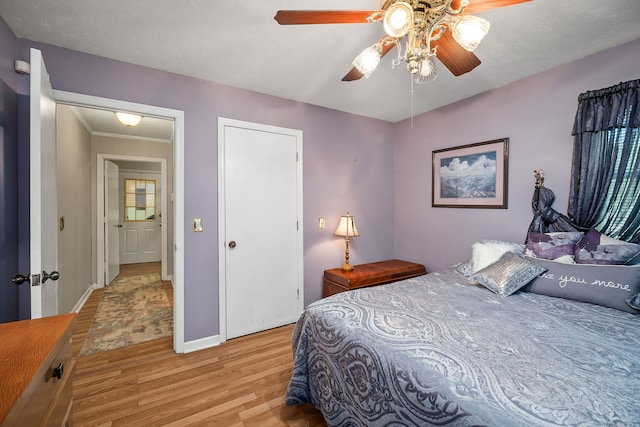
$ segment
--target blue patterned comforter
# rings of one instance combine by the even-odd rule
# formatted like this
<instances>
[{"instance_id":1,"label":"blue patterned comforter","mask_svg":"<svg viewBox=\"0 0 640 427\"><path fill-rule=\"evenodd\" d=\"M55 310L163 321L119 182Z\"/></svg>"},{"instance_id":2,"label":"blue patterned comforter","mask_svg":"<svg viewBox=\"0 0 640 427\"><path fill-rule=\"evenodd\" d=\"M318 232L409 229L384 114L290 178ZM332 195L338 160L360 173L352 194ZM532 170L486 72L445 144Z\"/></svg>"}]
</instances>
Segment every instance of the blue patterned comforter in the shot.
<instances>
[{"instance_id":1,"label":"blue patterned comforter","mask_svg":"<svg viewBox=\"0 0 640 427\"><path fill-rule=\"evenodd\" d=\"M465 277L448 270L392 284L337 294L309 305L298 321L293 336L294 365L292 378L286 394L286 405L294 405L309 402L321 410L329 426L481 425L498 426L530 426L579 425L583 426L640 425L640 317L614 309L524 292L501 298L481 287L467 284Z\"/></svg>"}]
</instances>

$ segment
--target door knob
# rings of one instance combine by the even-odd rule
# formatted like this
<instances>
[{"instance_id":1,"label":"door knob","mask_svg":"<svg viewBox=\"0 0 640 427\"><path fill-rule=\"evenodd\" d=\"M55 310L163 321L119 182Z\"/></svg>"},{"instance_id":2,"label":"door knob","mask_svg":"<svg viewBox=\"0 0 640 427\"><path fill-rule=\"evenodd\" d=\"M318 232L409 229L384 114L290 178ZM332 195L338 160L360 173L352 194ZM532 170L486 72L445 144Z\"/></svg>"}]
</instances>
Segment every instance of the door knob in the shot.
<instances>
[{"instance_id":1,"label":"door knob","mask_svg":"<svg viewBox=\"0 0 640 427\"><path fill-rule=\"evenodd\" d=\"M20 285L25 282L30 282L30 275L23 275L19 274L15 276L10 280L16 285Z\"/></svg>"},{"instance_id":2,"label":"door knob","mask_svg":"<svg viewBox=\"0 0 640 427\"><path fill-rule=\"evenodd\" d=\"M117 228L121 228L124 226L122 224L118 224L117 227Z\"/></svg>"},{"instance_id":3,"label":"door knob","mask_svg":"<svg viewBox=\"0 0 640 427\"><path fill-rule=\"evenodd\" d=\"M234 241L230 241L228 245L231 249L235 248L236 246L236 242Z\"/></svg>"},{"instance_id":4,"label":"door knob","mask_svg":"<svg viewBox=\"0 0 640 427\"><path fill-rule=\"evenodd\" d=\"M47 272L43 270L42 275L42 281L41 283L43 284L49 279L56 281L58 280L60 276L59 272L55 271L50 272L52 273L47 273Z\"/></svg>"}]
</instances>

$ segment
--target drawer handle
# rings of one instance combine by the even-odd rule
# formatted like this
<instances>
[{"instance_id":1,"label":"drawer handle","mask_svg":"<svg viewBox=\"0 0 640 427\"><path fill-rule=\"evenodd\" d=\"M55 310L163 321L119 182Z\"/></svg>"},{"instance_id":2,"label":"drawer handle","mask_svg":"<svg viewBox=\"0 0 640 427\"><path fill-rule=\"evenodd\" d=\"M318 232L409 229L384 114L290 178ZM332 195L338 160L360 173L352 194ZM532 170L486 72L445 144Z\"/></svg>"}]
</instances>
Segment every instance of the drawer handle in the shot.
<instances>
[{"instance_id":1,"label":"drawer handle","mask_svg":"<svg viewBox=\"0 0 640 427\"><path fill-rule=\"evenodd\" d=\"M64 371L64 367L62 361L57 367L53 369L53 372L52 377L59 379L61 379Z\"/></svg>"}]
</instances>

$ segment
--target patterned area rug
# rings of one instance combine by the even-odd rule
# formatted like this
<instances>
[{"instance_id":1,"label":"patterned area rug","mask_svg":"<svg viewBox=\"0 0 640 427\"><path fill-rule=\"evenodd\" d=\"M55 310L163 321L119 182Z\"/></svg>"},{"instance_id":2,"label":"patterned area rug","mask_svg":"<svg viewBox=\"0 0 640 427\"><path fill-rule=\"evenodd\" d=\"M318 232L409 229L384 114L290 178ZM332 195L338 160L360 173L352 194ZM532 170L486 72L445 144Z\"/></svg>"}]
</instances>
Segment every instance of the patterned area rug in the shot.
<instances>
[{"instance_id":1,"label":"patterned area rug","mask_svg":"<svg viewBox=\"0 0 640 427\"><path fill-rule=\"evenodd\" d=\"M105 288L102 298L80 354L82 356L124 347L172 335L173 331L173 313L159 275L155 273L117 279Z\"/></svg>"}]
</instances>

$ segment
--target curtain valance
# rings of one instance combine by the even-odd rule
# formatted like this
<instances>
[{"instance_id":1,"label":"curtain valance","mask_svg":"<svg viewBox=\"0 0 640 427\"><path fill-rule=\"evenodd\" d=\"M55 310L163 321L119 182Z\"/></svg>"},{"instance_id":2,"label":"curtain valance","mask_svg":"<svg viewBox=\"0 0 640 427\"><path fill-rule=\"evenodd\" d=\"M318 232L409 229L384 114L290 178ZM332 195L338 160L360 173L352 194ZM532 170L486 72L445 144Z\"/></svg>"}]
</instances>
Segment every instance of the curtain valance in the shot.
<instances>
[{"instance_id":1,"label":"curtain valance","mask_svg":"<svg viewBox=\"0 0 640 427\"><path fill-rule=\"evenodd\" d=\"M576 135L585 132L595 132L620 127L640 127L640 98L639 94L640 84L640 79L621 83L611 87L597 90L588 91L579 95L579 102L574 124L572 135Z\"/></svg>"}]
</instances>

